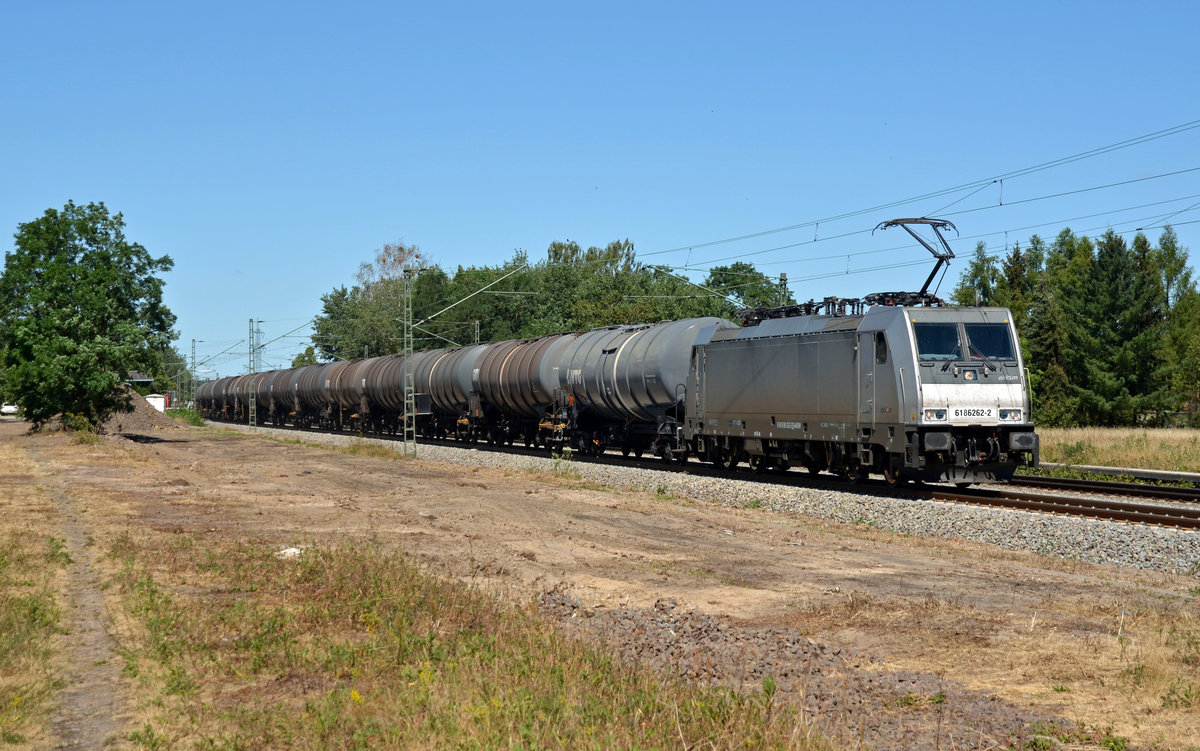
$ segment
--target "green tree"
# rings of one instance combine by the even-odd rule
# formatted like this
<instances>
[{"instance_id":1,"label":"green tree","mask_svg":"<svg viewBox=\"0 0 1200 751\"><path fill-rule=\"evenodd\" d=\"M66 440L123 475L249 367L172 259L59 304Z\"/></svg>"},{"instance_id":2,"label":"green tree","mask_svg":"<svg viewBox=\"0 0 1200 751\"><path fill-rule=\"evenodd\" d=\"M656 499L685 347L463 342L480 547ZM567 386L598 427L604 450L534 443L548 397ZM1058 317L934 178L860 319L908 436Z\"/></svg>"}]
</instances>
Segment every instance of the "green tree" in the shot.
<instances>
[{"instance_id":1,"label":"green tree","mask_svg":"<svg viewBox=\"0 0 1200 751\"><path fill-rule=\"evenodd\" d=\"M1161 296L1160 301L1165 311L1164 334L1159 351L1163 366L1159 376L1168 386L1164 407L1173 410L1182 410L1188 413L1193 424L1200 409L1200 301L1188 262L1188 250L1180 246L1173 228L1166 226L1160 236L1157 246L1150 251L1150 269L1158 278Z\"/></svg>"},{"instance_id":2,"label":"green tree","mask_svg":"<svg viewBox=\"0 0 1200 751\"><path fill-rule=\"evenodd\" d=\"M419 277L427 266L418 246L396 242L387 244L376 250L372 261L363 262L355 276L356 284L349 288L343 285L322 296L322 313L315 318L313 342L321 358L327 360L349 360L398 352L402 347L402 321L404 274L408 268ZM414 310L420 295L414 294Z\"/></svg>"},{"instance_id":3,"label":"green tree","mask_svg":"<svg viewBox=\"0 0 1200 751\"><path fill-rule=\"evenodd\" d=\"M122 214L111 216L103 203L79 206L70 201L60 210L48 209L39 219L17 226L14 249L6 254L5 269L0 278L0 331L8 393L19 399L35 429L60 412L94 428L114 412L133 408L123 384L132 369L161 374L162 353L173 338L175 317L162 302L163 281L158 275L174 266L169 256L152 257L142 245L126 240Z\"/></svg>"},{"instance_id":4,"label":"green tree","mask_svg":"<svg viewBox=\"0 0 1200 751\"><path fill-rule=\"evenodd\" d=\"M318 364L314 346L308 345L305 350L295 356L291 364L291 368L295 368Z\"/></svg>"},{"instance_id":5,"label":"green tree","mask_svg":"<svg viewBox=\"0 0 1200 751\"><path fill-rule=\"evenodd\" d=\"M1165 339L1170 358L1168 375L1172 398L1171 408L1183 410L1189 415L1191 424L1197 425L1200 417L1200 293L1193 289L1179 297L1171 312Z\"/></svg>"},{"instance_id":6,"label":"green tree","mask_svg":"<svg viewBox=\"0 0 1200 751\"><path fill-rule=\"evenodd\" d=\"M633 244L628 239L586 248L574 242L553 242L544 260L532 263L525 252L517 249L512 258L497 266L458 267L451 275L434 265L423 265L413 284L414 347L422 350L474 342L477 328L480 342L532 337L617 324L631 324L709 315L732 316L735 305L663 267L643 265L637 261ZM354 287L340 286L322 297L323 311L316 319L313 341L318 353L325 359L350 359L398 351L401 339L398 289L386 286L399 283L391 275L360 275Z\"/></svg>"},{"instance_id":7,"label":"green tree","mask_svg":"<svg viewBox=\"0 0 1200 751\"><path fill-rule=\"evenodd\" d=\"M1159 367L1158 352L1163 320L1158 283L1149 265L1150 247L1145 235L1138 233L1131 248L1120 235L1109 229L1097 242L1094 262L1078 303L1078 309L1084 313L1086 334L1083 341L1086 355L1084 386L1087 390L1084 402L1091 412L1089 423L1105 425L1131 425L1142 414L1159 408L1161 399L1160 386L1154 376Z\"/></svg>"},{"instance_id":8,"label":"green tree","mask_svg":"<svg viewBox=\"0 0 1200 751\"><path fill-rule=\"evenodd\" d=\"M981 240L977 245L968 264L951 296L951 300L957 305L970 306L985 306L992 305L992 299L1001 275L994 258L988 254L986 243Z\"/></svg>"},{"instance_id":9,"label":"green tree","mask_svg":"<svg viewBox=\"0 0 1200 751\"><path fill-rule=\"evenodd\" d=\"M735 299L743 308L770 307L795 304L795 300L788 294L784 294L780 283L755 268L751 263L739 261L732 264L711 268L703 286L720 294Z\"/></svg>"},{"instance_id":10,"label":"green tree","mask_svg":"<svg viewBox=\"0 0 1200 751\"><path fill-rule=\"evenodd\" d=\"M1160 276L1160 282L1164 297L1163 304L1166 310L1172 310L1180 299L1195 290L1195 283L1192 277L1192 272L1188 264L1188 250L1180 246L1174 229L1169 225L1164 228L1156 247L1151 253L1151 266Z\"/></svg>"}]
</instances>

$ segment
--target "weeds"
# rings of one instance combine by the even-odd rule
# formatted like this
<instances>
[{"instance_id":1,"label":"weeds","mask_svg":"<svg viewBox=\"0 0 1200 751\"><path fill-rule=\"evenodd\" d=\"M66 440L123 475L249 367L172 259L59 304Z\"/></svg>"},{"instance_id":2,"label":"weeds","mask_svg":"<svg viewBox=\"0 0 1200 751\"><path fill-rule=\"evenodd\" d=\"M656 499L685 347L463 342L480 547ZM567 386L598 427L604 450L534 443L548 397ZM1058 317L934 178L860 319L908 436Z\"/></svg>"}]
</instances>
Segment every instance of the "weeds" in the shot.
<instances>
[{"instance_id":1,"label":"weeds","mask_svg":"<svg viewBox=\"0 0 1200 751\"><path fill-rule=\"evenodd\" d=\"M553 465L553 473L558 476L576 480L582 479L582 473L573 465L574 453L570 447L565 447L560 451L552 453Z\"/></svg>"},{"instance_id":2,"label":"weeds","mask_svg":"<svg viewBox=\"0 0 1200 751\"><path fill-rule=\"evenodd\" d=\"M62 679L48 666L53 655L52 638L61 632L61 613L53 574L72 561L62 540L26 532L10 532L0 539L0 741L7 744L24 743L45 725L55 695L62 685Z\"/></svg>"},{"instance_id":3,"label":"weeds","mask_svg":"<svg viewBox=\"0 0 1200 751\"><path fill-rule=\"evenodd\" d=\"M199 748L300 746L350 748L467 747L671 747L680 745L826 748L791 710L775 706L773 680L746 694L670 683L565 637L536 616L461 585L430 578L402 558L371 545L307 548L304 556L280 562L266 548L239 546L203 552L194 547L142 548L125 537L108 554L120 562L119 588L127 609L146 634L136 651L165 697L160 714L129 739L143 748L159 748L170 738L192 736ZM163 564L189 581L188 591L169 592L154 568Z\"/></svg>"},{"instance_id":4,"label":"weeds","mask_svg":"<svg viewBox=\"0 0 1200 751\"><path fill-rule=\"evenodd\" d=\"M166 414L178 421L187 424L195 426L204 426L206 422L198 410L187 408L172 408L166 410Z\"/></svg>"}]
</instances>

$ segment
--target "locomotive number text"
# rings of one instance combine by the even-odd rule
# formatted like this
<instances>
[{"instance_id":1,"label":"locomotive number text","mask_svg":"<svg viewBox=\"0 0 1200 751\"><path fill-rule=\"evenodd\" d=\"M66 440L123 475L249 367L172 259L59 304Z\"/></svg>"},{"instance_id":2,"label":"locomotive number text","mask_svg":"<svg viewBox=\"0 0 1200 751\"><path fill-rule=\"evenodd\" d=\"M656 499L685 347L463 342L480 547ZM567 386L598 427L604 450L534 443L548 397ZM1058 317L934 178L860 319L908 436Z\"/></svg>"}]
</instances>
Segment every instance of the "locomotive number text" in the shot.
<instances>
[{"instance_id":1,"label":"locomotive number text","mask_svg":"<svg viewBox=\"0 0 1200 751\"><path fill-rule=\"evenodd\" d=\"M992 410L985 408L956 408L954 411L954 417L958 418L967 417L992 418Z\"/></svg>"}]
</instances>

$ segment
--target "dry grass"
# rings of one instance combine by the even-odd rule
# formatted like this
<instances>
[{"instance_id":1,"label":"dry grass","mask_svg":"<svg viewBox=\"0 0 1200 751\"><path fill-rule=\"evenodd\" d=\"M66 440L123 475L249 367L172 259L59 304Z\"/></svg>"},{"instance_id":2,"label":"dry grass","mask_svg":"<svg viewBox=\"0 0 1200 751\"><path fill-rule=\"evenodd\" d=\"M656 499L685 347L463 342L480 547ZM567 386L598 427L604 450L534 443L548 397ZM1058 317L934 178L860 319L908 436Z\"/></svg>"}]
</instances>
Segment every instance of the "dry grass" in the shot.
<instances>
[{"instance_id":1,"label":"dry grass","mask_svg":"<svg viewBox=\"0 0 1200 751\"><path fill-rule=\"evenodd\" d=\"M1039 428L1042 461L1079 465L1093 465L1189 472L1200 472L1200 430L1177 428L1140 429L1136 428Z\"/></svg>"},{"instance_id":2,"label":"dry grass","mask_svg":"<svg viewBox=\"0 0 1200 751\"><path fill-rule=\"evenodd\" d=\"M904 633L904 645L886 659L891 667L933 673L994 694L1013 703L1060 715L1118 743L1121 738L1132 738L1138 747L1200 750L1200 619L1193 601L1138 595L1102 602L1088 598L1064 596L1049 598L1031 610L1007 613L981 610L963 603L928 597L919 601L905 598L879 599L848 591L835 601L818 601L797 607L795 628L824 632L848 629L866 633Z\"/></svg>"},{"instance_id":3,"label":"dry grass","mask_svg":"<svg viewBox=\"0 0 1200 751\"><path fill-rule=\"evenodd\" d=\"M0 745L8 749L46 747L55 697L63 685L55 639L61 632L61 611L65 597L63 569L71 562L62 541L52 535L53 529L48 520L54 512L45 492L34 483L39 479L35 465L13 443L0 444L0 465L7 471L0 483L0 494L5 498L4 513L0 515Z\"/></svg>"},{"instance_id":4,"label":"dry grass","mask_svg":"<svg viewBox=\"0 0 1200 751\"><path fill-rule=\"evenodd\" d=\"M562 636L536 615L503 605L496 597L425 575L404 559L369 543L309 549L297 557L281 561L266 545L250 543L211 548L190 538L155 543L124 537L114 542L109 556L122 567L117 583L131 621L124 629L125 675L136 679L159 712L129 739L139 748L444 748L829 748L793 712L772 705L772 686L747 694L688 686L618 664L611 657Z\"/></svg>"}]
</instances>

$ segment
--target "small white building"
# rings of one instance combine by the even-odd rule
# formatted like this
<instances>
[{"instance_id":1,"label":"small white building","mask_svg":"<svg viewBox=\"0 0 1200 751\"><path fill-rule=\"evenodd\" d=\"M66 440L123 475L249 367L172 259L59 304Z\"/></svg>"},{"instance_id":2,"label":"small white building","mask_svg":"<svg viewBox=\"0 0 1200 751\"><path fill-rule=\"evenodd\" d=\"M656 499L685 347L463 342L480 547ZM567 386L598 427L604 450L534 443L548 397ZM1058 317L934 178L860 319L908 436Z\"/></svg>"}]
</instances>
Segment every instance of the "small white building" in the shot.
<instances>
[{"instance_id":1,"label":"small white building","mask_svg":"<svg viewBox=\"0 0 1200 751\"><path fill-rule=\"evenodd\" d=\"M150 394L145 397L148 403L157 410L161 412L165 412L167 399L165 396L157 394Z\"/></svg>"}]
</instances>

